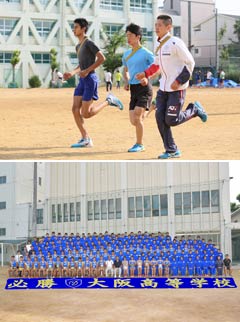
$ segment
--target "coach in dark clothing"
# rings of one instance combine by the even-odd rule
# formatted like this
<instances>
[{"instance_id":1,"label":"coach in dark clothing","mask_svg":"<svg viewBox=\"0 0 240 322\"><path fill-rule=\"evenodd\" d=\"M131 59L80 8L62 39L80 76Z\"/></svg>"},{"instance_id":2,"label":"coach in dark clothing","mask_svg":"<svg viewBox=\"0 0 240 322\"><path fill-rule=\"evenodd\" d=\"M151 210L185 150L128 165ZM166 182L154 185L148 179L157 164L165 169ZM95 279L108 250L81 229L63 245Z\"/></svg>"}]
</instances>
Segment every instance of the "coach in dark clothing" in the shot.
<instances>
[{"instance_id":1,"label":"coach in dark clothing","mask_svg":"<svg viewBox=\"0 0 240 322\"><path fill-rule=\"evenodd\" d=\"M226 277L229 273L230 276L232 276L231 262L231 258L230 260L228 253L227 255L226 253L225 258L223 261L224 267L224 273Z\"/></svg>"},{"instance_id":2,"label":"coach in dark clothing","mask_svg":"<svg viewBox=\"0 0 240 322\"><path fill-rule=\"evenodd\" d=\"M122 262L117 255L116 258L114 261L114 276L115 278L118 277L116 276L121 277L122 266Z\"/></svg>"},{"instance_id":3,"label":"coach in dark clothing","mask_svg":"<svg viewBox=\"0 0 240 322\"><path fill-rule=\"evenodd\" d=\"M221 258L219 257L221 256L218 256L216 262L215 261L215 265L217 272L217 276L222 276L223 274L223 262Z\"/></svg>"}]
</instances>

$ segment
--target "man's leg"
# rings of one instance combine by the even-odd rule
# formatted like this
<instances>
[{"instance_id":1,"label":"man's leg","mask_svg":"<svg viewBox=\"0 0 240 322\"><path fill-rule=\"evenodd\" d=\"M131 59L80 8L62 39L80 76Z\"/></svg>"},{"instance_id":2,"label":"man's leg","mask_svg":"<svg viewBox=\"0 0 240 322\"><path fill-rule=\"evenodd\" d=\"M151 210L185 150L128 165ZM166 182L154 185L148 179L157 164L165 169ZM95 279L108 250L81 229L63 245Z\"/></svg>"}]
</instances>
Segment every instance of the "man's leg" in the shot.
<instances>
[{"instance_id":1,"label":"man's leg","mask_svg":"<svg viewBox=\"0 0 240 322\"><path fill-rule=\"evenodd\" d=\"M97 105L93 105L93 100L88 101L84 101L83 99L81 109L81 113L82 117L86 118L90 118L94 116L100 112L103 108L109 105L108 101L107 100Z\"/></svg>"},{"instance_id":2,"label":"man's leg","mask_svg":"<svg viewBox=\"0 0 240 322\"><path fill-rule=\"evenodd\" d=\"M145 110L144 108L136 106L134 110L130 110L129 113L130 121L133 126L135 126L136 130L136 143L140 145L142 145L143 141L143 128L144 130L143 123L143 118Z\"/></svg>"},{"instance_id":3,"label":"man's leg","mask_svg":"<svg viewBox=\"0 0 240 322\"><path fill-rule=\"evenodd\" d=\"M88 136L88 135L84 122L84 120L81 114L82 101L82 97L80 96L74 96L72 109L72 113L73 113L76 124L83 138L87 138Z\"/></svg>"},{"instance_id":4,"label":"man's leg","mask_svg":"<svg viewBox=\"0 0 240 322\"><path fill-rule=\"evenodd\" d=\"M203 122L207 122L207 115L203 108L199 102L191 103L188 105L185 111L181 111L184 104L186 92L186 90L180 90L182 91L177 91L169 93L169 97L167 105L166 122L169 126L176 126L181 124L197 116L199 116Z\"/></svg>"},{"instance_id":5,"label":"man's leg","mask_svg":"<svg viewBox=\"0 0 240 322\"><path fill-rule=\"evenodd\" d=\"M168 95L169 93L164 92L160 90L157 92L156 103L156 119L159 131L163 141L164 147L166 152L170 153L174 152L173 153L177 151L177 147L175 143L173 138L171 129L169 125L165 122L165 117L167 109Z\"/></svg>"},{"instance_id":6,"label":"man's leg","mask_svg":"<svg viewBox=\"0 0 240 322\"><path fill-rule=\"evenodd\" d=\"M182 112L182 106L183 108L186 92L186 90L182 90L180 91L176 91L169 93L169 96L167 104L167 109L165 119L166 124L168 124L168 126L176 126L181 124L196 116L197 114L197 110L194 105L193 103L189 104L186 110Z\"/></svg>"}]
</instances>

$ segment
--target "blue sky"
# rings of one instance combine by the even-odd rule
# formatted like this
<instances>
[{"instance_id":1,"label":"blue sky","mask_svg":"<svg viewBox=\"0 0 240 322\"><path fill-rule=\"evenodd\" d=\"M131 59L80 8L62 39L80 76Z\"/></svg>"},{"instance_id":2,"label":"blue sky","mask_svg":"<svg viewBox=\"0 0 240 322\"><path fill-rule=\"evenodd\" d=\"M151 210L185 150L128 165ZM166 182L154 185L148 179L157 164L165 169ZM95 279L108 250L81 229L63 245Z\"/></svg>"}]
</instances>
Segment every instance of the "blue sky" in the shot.
<instances>
[{"instance_id":1,"label":"blue sky","mask_svg":"<svg viewBox=\"0 0 240 322\"><path fill-rule=\"evenodd\" d=\"M240 5L239 0L215 0L216 6L216 7L220 13L232 14L236 15L240 15ZM162 5L163 1L164 0L159 0L159 4ZM193 1L195 0L191 0Z\"/></svg>"},{"instance_id":2,"label":"blue sky","mask_svg":"<svg viewBox=\"0 0 240 322\"><path fill-rule=\"evenodd\" d=\"M236 160L238 161L229 161L229 176L234 178L230 180L230 198L231 202L238 202L236 201L236 197L239 193L240 195L240 161Z\"/></svg>"}]
</instances>

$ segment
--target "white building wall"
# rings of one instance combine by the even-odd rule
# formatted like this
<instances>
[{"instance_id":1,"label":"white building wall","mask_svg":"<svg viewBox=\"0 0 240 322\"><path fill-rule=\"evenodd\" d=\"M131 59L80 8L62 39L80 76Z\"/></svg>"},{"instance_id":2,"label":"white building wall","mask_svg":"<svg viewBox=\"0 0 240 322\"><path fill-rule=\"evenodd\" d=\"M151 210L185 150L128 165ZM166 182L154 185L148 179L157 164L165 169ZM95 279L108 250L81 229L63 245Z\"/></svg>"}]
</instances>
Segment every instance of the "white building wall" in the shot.
<instances>
[{"instance_id":1,"label":"white building wall","mask_svg":"<svg viewBox=\"0 0 240 322\"><path fill-rule=\"evenodd\" d=\"M0 162L0 176L6 176L6 184L0 184L0 201L6 201L6 209L0 210L0 228L6 228L6 236L0 236L0 240L13 240L26 238L31 235L32 219L33 182L33 162ZM45 201L45 190L44 177L45 169L44 171L45 164L41 162L38 165L38 175L43 178L41 187L38 184L38 194L37 199L39 208L44 207L42 205Z\"/></svg>"},{"instance_id":2,"label":"white building wall","mask_svg":"<svg viewBox=\"0 0 240 322\"><path fill-rule=\"evenodd\" d=\"M127 231L161 231L165 232L169 231L172 236L176 234L212 234L223 238L221 246L225 249L229 247L229 243L224 238L228 233L226 226L230 219L229 202L229 184L228 163L206 162L156 163L145 162L131 163L115 163L87 163L83 165L76 163L50 163L51 183L48 203L53 204L60 204L81 201L81 222L63 222L49 223L49 230L63 233L68 232L102 232L106 230L117 233ZM174 198L175 193L192 193L196 191L210 191L218 190L220 194L220 211L215 212L212 205L198 213L175 215ZM128 198L159 194L167 194L168 202L168 216L129 218ZM94 220L94 208L92 220L88 220L88 201L100 200L121 198L122 219ZM52 218L50 213L47 218ZM83 175L81 168L85 171Z\"/></svg>"},{"instance_id":3,"label":"white building wall","mask_svg":"<svg viewBox=\"0 0 240 322\"><path fill-rule=\"evenodd\" d=\"M198 54L193 54L199 66L212 66L215 64L216 58L216 15L212 15L209 19L205 19L205 16L199 23L199 25L195 24L195 31L193 31L194 47L198 49ZM220 54L222 47L231 44L231 38L233 41L237 41L236 33L234 35L234 25L237 19L237 16L234 17L229 15L219 14L217 16L217 35L221 29L226 28L226 32L220 41L218 38L217 45L219 50L218 55Z\"/></svg>"},{"instance_id":4,"label":"white building wall","mask_svg":"<svg viewBox=\"0 0 240 322\"><path fill-rule=\"evenodd\" d=\"M181 37L187 46L192 45L195 45L195 40L193 31L193 27L201 21L208 18L208 17L212 16L215 11L215 0L165 0L163 5L163 9L160 10L160 14L167 14L171 16L173 20L173 26L181 26ZM189 26L191 29L191 45L189 40ZM171 8L171 4L173 5ZM189 17L191 18L189 21Z\"/></svg>"}]
</instances>

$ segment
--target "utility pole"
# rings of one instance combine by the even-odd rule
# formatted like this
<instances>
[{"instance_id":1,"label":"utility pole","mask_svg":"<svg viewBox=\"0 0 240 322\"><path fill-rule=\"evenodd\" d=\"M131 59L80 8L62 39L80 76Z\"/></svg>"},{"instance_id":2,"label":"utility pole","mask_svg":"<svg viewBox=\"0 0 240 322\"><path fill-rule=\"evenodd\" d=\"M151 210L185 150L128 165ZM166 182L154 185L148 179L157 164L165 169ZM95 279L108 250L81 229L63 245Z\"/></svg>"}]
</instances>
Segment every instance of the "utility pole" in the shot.
<instances>
[{"instance_id":1,"label":"utility pole","mask_svg":"<svg viewBox=\"0 0 240 322\"><path fill-rule=\"evenodd\" d=\"M215 12L215 58L216 74L218 71L218 67L219 69L218 62L218 11L216 7Z\"/></svg>"},{"instance_id":2,"label":"utility pole","mask_svg":"<svg viewBox=\"0 0 240 322\"><path fill-rule=\"evenodd\" d=\"M37 232L37 197L37 175L37 162L34 162L33 167L33 193L32 210L32 237L35 237Z\"/></svg>"},{"instance_id":3,"label":"utility pole","mask_svg":"<svg viewBox=\"0 0 240 322\"><path fill-rule=\"evenodd\" d=\"M191 1L188 1L188 48L191 53L192 43L191 45L192 41L191 36L192 36L191 29L192 28L191 25Z\"/></svg>"}]
</instances>

